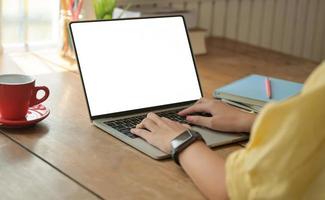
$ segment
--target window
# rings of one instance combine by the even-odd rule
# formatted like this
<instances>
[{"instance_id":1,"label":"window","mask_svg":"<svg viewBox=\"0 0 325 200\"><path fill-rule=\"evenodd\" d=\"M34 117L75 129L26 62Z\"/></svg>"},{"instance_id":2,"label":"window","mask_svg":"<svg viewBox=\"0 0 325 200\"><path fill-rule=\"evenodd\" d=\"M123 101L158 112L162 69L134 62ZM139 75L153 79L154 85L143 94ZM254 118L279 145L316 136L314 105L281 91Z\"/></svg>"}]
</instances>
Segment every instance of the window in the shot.
<instances>
[{"instance_id":1,"label":"window","mask_svg":"<svg viewBox=\"0 0 325 200\"><path fill-rule=\"evenodd\" d=\"M2 37L1 35L2 44L5 49L15 47L22 47L26 49L41 46L54 45L58 42L59 28L59 0L0 0L0 3L2 3L2 10L0 19L2 20L2 26L0 30Z\"/></svg>"}]
</instances>

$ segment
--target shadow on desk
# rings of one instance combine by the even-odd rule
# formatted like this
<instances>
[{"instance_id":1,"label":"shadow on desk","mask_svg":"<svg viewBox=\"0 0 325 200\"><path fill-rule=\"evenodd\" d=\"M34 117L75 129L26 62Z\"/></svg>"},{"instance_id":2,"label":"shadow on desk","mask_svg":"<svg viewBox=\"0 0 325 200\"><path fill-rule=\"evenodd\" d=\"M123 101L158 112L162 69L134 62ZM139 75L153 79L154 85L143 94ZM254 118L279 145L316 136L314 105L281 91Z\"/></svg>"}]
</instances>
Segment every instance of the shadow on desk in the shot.
<instances>
[{"instance_id":1,"label":"shadow on desk","mask_svg":"<svg viewBox=\"0 0 325 200\"><path fill-rule=\"evenodd\" d=\"M28 139L29 140L28 144L28 148L31 149L35 146L40 139L46 135L49 131L48 125L45 123L39 122L41 123L36 124L36 125L20 128L11 128L1 127L0 130L1 133L16 143L16 139L14 139L15 136L20 135L25 135L24 140Z\"/></svg>"}]
</instances>

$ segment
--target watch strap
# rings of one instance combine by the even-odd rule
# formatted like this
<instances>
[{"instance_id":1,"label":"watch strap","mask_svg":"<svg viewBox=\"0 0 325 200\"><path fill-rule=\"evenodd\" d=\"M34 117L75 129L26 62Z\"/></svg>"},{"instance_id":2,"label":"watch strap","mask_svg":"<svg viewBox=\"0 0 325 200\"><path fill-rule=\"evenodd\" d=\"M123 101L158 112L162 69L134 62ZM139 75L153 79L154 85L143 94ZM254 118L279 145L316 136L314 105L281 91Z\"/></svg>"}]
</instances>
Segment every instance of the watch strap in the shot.
<instances>
[{"instance_id":1,"label":"watch strap","mask_svg":"<svg viewBox=\"0 0 325 200\"><path fill-rule=\"evenodd\" d=\"M200 140L204 141L204 140L201 135L197 132L192 130L186 130L174 139L173 139L171 143L172 147L172 151L171 156L174 161L179 165L180 165L179 160L179 154L189 146L193 143L198 140ZM178 141L180 138L184 138L184 135L187 135L188 137L186 140L182 141ZM182 142L176 146L172 144L175 141Z\"/></svg>"}]
</instances>

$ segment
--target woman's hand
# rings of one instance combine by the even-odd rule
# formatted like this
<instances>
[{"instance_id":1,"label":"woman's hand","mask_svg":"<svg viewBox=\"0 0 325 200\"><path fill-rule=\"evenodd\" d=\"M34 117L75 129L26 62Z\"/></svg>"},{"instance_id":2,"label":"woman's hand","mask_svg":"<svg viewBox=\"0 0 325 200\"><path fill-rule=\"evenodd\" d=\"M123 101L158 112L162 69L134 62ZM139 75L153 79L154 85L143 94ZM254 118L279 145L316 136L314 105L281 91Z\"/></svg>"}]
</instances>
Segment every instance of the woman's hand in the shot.
<instances>
[{"instance_id":1,"label":"woman's hand","mask_svg":"<svg viewBox=\"0 0 325 200\"><path fill-rule=\"evenodd\" d=\"M186 117L187 121L193 124L203 126L212 129L229 132L249 132L252 125L255 119L255 115L240 110L217 100L202 98L192 106L179 112L179 114ZM130 129L132 133L139 136L144 139L149 143L167 153L171 153L171 148L170 141L191 127L188 125L179 123L163 117L162 118L153 113L149 113L145 119L133 129ZM201 112L208 113L212 115L211 117L207 117L196 115L190 115Z\"/></svg>"},{"instance_id":2,"label":"woman's hand","mask_svg":"<svg viewBox=\"0 0 325 200\"><path fill-rule=\"evenodd\" d=\"M153 113L148 113L147 117L139 124L133 129L131 129L131 132L143 138L144 139L149 143L167 153L171 153L171 140L172 140L186 130L190 128L188 125L179 123L163 117L162 118L157 115Z\"/></svg>"},{"instance_id":3,"label":"woman's hand","mask_svg":"<svg viewBox=\"0 0 325 200\"><path fill-rule=\"evenodd\" d=\"M188 108L183 110L178 113L179 115L186 116L186 120L193 124L203 126L211 129L228 132L249 132L255 119L256 115L241 110L222 102L219 100L202 98L193 105ZM207 113L211 114L211 117L207 117L196 115L194 113Z\"/></svg>"}]
</instances>

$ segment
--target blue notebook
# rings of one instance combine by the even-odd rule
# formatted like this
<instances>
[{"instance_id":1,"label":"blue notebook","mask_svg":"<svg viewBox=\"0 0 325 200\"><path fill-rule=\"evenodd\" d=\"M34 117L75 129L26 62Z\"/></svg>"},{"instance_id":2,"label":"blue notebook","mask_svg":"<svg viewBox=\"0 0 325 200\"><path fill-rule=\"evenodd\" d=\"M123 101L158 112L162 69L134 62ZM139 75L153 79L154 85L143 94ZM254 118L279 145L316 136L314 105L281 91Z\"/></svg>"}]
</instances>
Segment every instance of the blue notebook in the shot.
<instances>
[{"instance_id":1,"label":"blue notebook","mask_svg":"<svg viewBox=\"0 0 325 200\"><path fill-rule=\"evenodd\" d=\"M220 99L225 99L231 101L238 102L242 104L246 104L254 106L262 106L270 101L277 101L285 99L298 94L302 90L303 84L295 82L274 78L269 77L271 84L271 88L272 96L270 100L266 94L265 83L265 76L253 74L233 82L229 84L215 90L213 96Z\"/></svg>"}]
</instances>

